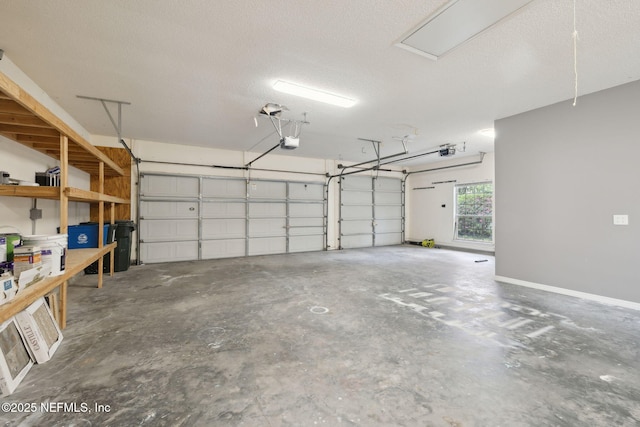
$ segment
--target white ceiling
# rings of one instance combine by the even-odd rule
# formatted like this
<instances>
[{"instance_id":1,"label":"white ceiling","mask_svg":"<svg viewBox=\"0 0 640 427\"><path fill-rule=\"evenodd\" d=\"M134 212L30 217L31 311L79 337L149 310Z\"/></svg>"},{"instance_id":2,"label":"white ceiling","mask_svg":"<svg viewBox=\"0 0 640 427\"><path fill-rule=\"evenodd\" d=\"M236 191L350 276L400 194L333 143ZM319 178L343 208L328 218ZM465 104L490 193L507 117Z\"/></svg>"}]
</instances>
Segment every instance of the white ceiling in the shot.
<instances>
[{"instance_id":1,"label":"white ceiling","mask_svg":"<svg viewBox=\"0 0 640 427\"><path fill-rule=\"evenodd\" d=\"M81 95L131 102L123 108L123 137L263 153L279 141L271 124L263 115L256 129L253 118L267 101L288 106L287 118L302 119L304 111L310 124L303 127L299 150L287 151L287 155L361 161L376 157L371 145L357 138L382 140L382 156L401 151L401 143L394 138L414 133L408 147L412 155L449 143L466 144L466 155L493 150L493 141L476 131L492 126L495 120L574 97L573 0L535 0L523 9L435 62L394 46L404 35L445 4L448 0L326 0L319 2L296 0L247 0L225 1L199 0L65 0L47 1L1 0L0 5L0 49L92 134L117 135L101 104L75 97ZM578 88L581 95L640 79L640 0L576 0ZM305 84L358 99L350 110L321 104L275 92L271 86L277 78ZM433 155L420 161L437 160Z\"/></svg>"}]
</instances>

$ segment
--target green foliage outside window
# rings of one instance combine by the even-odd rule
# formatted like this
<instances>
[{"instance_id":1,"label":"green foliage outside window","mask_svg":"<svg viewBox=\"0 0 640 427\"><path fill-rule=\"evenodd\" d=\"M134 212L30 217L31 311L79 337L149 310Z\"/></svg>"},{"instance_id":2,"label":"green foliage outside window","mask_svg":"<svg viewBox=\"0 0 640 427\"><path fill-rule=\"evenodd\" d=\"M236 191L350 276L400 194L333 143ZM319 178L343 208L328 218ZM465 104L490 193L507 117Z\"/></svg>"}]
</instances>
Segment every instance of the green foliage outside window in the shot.
<instances>
[{"instance_id":1,"label":"green foliage outside window","mask_svg":"<svg viewBox=\"0 0 640 427\"><path fill-rule=\"evenodd\" d=\"M493 232L492 219L493 191L493 183L483 183L481 184L472 184L456 186L456 238L466 240L489 242L493 241L492 230Z\"/></svg>"}]
</instances>

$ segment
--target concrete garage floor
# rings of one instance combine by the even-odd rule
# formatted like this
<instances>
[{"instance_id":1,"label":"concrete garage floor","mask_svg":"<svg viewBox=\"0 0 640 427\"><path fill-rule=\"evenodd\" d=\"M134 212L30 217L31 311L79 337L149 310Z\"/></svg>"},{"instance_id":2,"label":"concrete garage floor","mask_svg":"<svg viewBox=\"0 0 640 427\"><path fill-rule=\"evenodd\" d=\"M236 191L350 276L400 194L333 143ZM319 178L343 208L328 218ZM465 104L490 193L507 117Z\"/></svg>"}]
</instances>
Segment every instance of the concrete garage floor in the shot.
<instances>
[{"instance_id":1,"label":"concrete garage floor","mask_svg":"<svg viewBox=\"0 0 640 427\"><path fill-rule=\"evenodd\" d=\"M485 255L410 246L393 247L136 266L105 280L105 288L95 290L96 276L79 276L70 287L69 322L63 343L51 362L35 366L15 393L2 402L58 402L77 404L76 411L0 414L6 426L38 425L57 426L403 426L638 426L640 420L640 312L494 282L494 259Z\"/></svg>"}]
</instances>

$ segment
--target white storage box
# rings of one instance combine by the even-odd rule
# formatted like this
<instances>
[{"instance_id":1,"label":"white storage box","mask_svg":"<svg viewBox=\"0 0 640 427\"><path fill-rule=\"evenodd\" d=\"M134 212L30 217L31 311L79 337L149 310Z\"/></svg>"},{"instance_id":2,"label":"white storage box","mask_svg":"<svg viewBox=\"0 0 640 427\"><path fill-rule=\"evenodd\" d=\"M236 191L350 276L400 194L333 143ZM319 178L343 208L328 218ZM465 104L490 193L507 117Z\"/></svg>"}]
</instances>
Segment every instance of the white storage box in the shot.
<instances>
[{"instance_id":1,"label":"white storage box","mask_svg":"<svg viewBox=\"0 0 640 427\"><path fill-rule=\"evenodd\" d=\"M14 391L30 370L34 363L21 334L15 318L11 318L0 325L0 390L3 396L8 396Z\"/></svg>"},{"instance_id":2,"label":"white storage box","mask_svg":"<svg viewBox=\"0 0 640 427\"><path fill-rule=\"evenodd\" d=\"M30 351L37 363L43 363L50 360L62 341L63 337L58 325L44 298L40 298L24 310L15 316L17 323Z\"/></svg>"}]
</instances>

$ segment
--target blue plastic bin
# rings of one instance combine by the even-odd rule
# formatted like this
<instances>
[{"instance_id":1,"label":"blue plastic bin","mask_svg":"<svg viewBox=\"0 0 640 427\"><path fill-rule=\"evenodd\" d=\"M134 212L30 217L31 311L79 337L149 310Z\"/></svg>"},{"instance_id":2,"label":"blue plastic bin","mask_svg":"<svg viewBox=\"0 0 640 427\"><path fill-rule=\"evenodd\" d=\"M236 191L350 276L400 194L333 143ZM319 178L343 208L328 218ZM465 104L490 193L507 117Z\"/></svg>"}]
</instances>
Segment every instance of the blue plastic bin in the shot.
<instances>
[{"instance_id":1,"label":"blue plastic bin","mask_svg":"<svg viewBox=\"0 0 640 427\"><path fill-rule=\"evenodd\" d=\"M68 226L68 249L94 248L98 247L98 223L94 224L84 224ZM103 244L106 245L108 240L109 224L104 224L104 229L103 236L104 234Z\"/></svg>"}]
</instances>

